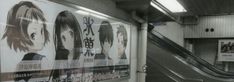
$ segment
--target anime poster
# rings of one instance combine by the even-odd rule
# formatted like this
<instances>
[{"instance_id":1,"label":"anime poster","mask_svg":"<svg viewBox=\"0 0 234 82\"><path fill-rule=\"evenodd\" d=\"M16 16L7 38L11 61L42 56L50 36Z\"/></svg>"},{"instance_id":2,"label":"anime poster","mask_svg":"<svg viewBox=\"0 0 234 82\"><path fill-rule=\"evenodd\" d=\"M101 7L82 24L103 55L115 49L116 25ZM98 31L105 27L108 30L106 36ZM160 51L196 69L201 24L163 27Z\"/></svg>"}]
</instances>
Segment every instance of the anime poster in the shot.
<instances>
[{"instance_id":1,"label":"anime poster","mask_svg":"<svg viewBox=\"0 0 234 82\"><path fill-rule=\"evenodd\" d=\"M227 40L219 40L218 51L218 61L234 61L234 40L229 40L231 39Z\"/></svg>"},{"instance_id":2,"label":"anime poster","mask_svg":"<svg viewBox=\"0 0 234 82\"><path fill-rule=\"evenodd\" d=\"M36 79L32 80L31 79L35 77L38 79L45 79L49 76L50 72L48 69L52 68L53 61L51 61L53 58L53 48L48 48L52 46L51 43L52 40L50 34L49 24L47 24L48 19L46 19L45 13L36 5L34 3L27 1L21 1L8 7L7 10L2 9L1 20L2 33L1 38L1 72L1 80L4 81L26 82L35 81ZM46 49L51 50L51 52L43 50ZM2 2L0 3L6 3L4 2L6 1Z\"/></svg>"},{"instance_id":3,"label":"anime poster","mask_svg":"<svg viewBox=\"0 0 234 82\"><path fill-rule=\"evenodd\" d=\"M0 38L1 78L1 82L96 82L106 80L111 80L115 79L126 78L130 76L130 25L122 22L106 18L104 18L90 12L75 8L73 8L53 2L44 0L18 0L16 1L2 0L0 7L1 14L0 15Z\"/></svg>"}]
</instances>

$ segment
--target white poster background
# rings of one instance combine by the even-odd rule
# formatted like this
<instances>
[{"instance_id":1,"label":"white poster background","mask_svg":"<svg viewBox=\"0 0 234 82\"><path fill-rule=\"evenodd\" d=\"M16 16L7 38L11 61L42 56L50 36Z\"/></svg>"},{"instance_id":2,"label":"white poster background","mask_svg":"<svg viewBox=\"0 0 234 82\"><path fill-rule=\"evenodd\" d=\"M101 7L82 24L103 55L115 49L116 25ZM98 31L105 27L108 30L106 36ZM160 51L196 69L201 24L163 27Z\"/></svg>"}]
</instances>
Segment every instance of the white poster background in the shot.
<instances>
[{"instance_id":1,"label":"white poster background","mask_svg":"<svg viewBox=\"0 0 234 82\"><path fill-rule=\"evenodd\" d=\"M83 32L83 31L86 27L84 23L83 22L83 17L90 17L94 20L94 24L92 26L93 30L95 34L93 37L95 38L94 45L95 53L100 53L101 49L99 39L99 32L98 32L100 25L102 21L108 21L111 23L113 30L113 38L114 36L113 44L111 48L109 53L114 62L114 66L117 63L118 59L117 36L117 27L120 25L124 25L125 28L127 32L127 35L128 39L126 49L125 51L127 59L128 62L124 65L129 65L130 63L130 25L121 22L106 18L107 19L101 19L90 14L88 15L82 15L77 13L78 9L71 8L63 5L52 2L45 0L1 0L0 3L0 13L1 11L0 18L0 41L1 69L1 73L14 72L16 71L16 67L17 65L22 59L26 53L27 52L19 51L17 52L12 49L11 50L7 44L6 39L2 39L3 34L5 33L5 29L6 25L8 11L16 4L17 4L21 1L29 1L31 2L42 10L46 19L47 29L49 33L49 37L50 41L46 44L42 50L38 52L38 54L45 55L46 59L42 61L44 66L42 66L42 70L48 70L53 69L53 64L55 61L55 55L54 34L54 23L56 18L59 13L66 10L72 12L76 17L78 21L81 28L82 34L83 35L82 40L83 41L86 36ZM93 67L93 62L90 62L86 63L82 61L87 58L94 58L94 56L92 57L85 57L82 53L79 60L84 66L82 67ZM88 75L93 74L91 73L87 73ZM84 42L83 42L82 43L84 48Z\"/></svg>"},{"instance_id":2,"label":"white poster background","mask_svg":"<svg viewBox=\"0 0 234 82\"><path fill-rule=\"evenodd\" d=\"M234 40L229 40L231 39L227 40L229 39L225 40L219 40L218 47L218 61L234 61Z\"/></svg>"}]
</instances>

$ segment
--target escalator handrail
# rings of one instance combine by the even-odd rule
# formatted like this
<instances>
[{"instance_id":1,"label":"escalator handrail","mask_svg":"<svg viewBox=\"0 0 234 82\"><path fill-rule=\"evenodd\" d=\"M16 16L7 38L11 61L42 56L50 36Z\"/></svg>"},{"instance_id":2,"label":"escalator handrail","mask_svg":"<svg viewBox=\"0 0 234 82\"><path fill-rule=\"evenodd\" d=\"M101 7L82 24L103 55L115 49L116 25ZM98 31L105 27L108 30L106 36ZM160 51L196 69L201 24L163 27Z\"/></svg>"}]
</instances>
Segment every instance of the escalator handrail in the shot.
<instances>
[{"instance_id":1,"label":"escalator handrail","mask_svg":"<svg viewBox=\"0 0 234 82\"><path fill-rule=\"evenodd\" d=\"M217 73L219 77L234 78L234 73L232 72L226 72L217 68L210 64L206 61L194 55L192 54L194 53L192 53L186 49L172 41L161 34L158 32L153 30L150 32L148 32L148 38L155 41L155 38L158 38L158 40L161 40L160 43L163 43L169 47L170 47L181 53L182 54L178 54L179 56L184 58L187 59L188 57L196 61L199 65L199 67L202 66L210 70L215 73L216 73L215 77L216 75L217 77ZM207 71L203 70L201 71L205 71L205 72ZM152 33L153 32L155 33Z\"/></svg>"}]
</instances>

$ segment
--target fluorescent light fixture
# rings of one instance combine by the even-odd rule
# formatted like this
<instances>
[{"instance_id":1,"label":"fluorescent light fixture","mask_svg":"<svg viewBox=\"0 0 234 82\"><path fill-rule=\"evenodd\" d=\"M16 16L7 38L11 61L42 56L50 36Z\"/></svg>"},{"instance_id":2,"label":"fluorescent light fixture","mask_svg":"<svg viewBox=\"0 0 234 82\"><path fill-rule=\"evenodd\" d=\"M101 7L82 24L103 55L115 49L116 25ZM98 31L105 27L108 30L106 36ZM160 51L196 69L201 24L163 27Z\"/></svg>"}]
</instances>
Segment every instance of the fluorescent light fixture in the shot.
<instances>
[{"instance_id":1,"label":"fluorescent light fixture","mask_svg":"<svg viewBox=\"0 0 234 82\"><path fill-rule=\"evenodd\" d=\"M162 13L167 14L167 12L165 12L162 8L157 5L156 5L152 0L150 4L155 8L162 12Z\"/></svg>"},{"instance_id":2,"label":"fluorescent light fixture","mask_svg":"<svg viewBox=\"0 0 234 82\"><path fill-rule=\"evenodd\" d=\"M154 1L152 1L150 2L151 6L152 6L157 9L161 12L173 19L176 19L172 16L158 5L160 4Z\"/></svg>"},{"instance_id":3,"label":"fluorescent light fixture","mask_svg":"<svg viewBox=\"0 0 234 82\"><path fill-rule=\"evenodd\" d=\"M174 13L183 12L187 12L187 10L176 0L155 0L158 2L162 5L169 10Z\"/></svg>"}]
</instances>

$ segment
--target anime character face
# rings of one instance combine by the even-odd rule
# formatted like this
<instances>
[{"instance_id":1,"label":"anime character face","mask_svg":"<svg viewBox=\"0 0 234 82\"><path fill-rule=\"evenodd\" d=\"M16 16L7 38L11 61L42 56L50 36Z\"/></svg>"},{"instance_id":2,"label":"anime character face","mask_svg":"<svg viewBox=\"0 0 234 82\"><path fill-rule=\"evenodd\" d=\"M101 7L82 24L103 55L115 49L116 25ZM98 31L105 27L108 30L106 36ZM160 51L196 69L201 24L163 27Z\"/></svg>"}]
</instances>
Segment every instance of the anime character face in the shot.
<instances>
[{"instance_id":1,"label":"anime character face","mask_svg":"<svg viewBox=\"0 0 234 82\"><path fill-rule=\"evenodd\" d=\"M48 42L49 42L49 33L46 28L47 28L47 25L45 24L46 20L42 11L35 5L31 2L27 1L21 1L21 2L15 5L8 13L7 19L7 23L6 30L2 38L2 39L6 38L7 39L7 43L10 48L15 50L17 53L18 49L19 51L30 52L35 52L42 49L44 45Z\"/></svg>"},{"instance_id":2,"label":"anime character face","mask_svg":"<svg viewBox=\"0 0 234 82\"><path fill-rule=\"evenodd\" d=\"M43 48L45 41L44 29L43 22L41 20L37 20L33 19L31 23L28 24L28 29L27 31L29 38L34 45L27 45L29 49L29 51L33 52L41 50Z\"/></svg>"},{"instance_id":3,"label":"anime character face","mask_svg":"<svg viewBox=\"0 0 234 82\"><path fill-rule=\"evenodd\" d=\"M122 33L118 33L117 35L118 41L118 55L120 58L122 54L123 56L125 49L123 37L123 34Z\"/></svg>"},{"instance_id":4,"label":"anime character face","mask_svg":"<svg viewBox=\"0 0 234 82\"><path fill-rule=\"evenodd\" d=\"M109 40L106 39L103 44L102 47L103 45L103 53L106 55L108 55L108 53L111 47L111 43L107 41Z\"/></svg>"},{"instance_id":5,"label":"anime character face","mask_svg":"<svg viewBox=\"0 0 234 82\"><path fill-rule=\"evenodd\" d=\"M71 28L70 30L70 27L66 25L65 29L66 27L66 29L62 31L60 36L62 43L63 44L65 49L72 50L74 47L74 32Z\"/></svg>"},{"instance_id":6,"label":"anime character face","mask_svg":"<svg viewBox=\"0 0 234 82\"><path fill-rule=\"evenodd\" d=\"M112 47L113 41L113 30L111 25L109 21L102 21L102 22L99 29L99 38L102 49L102 53L106 55L108 55L108 53L111 47Z\"/></svg>"}]
</instances>

